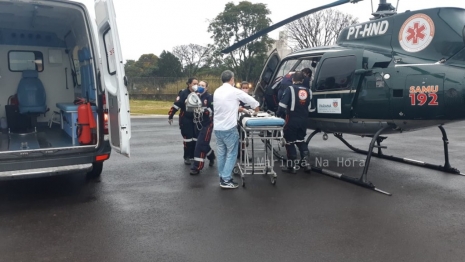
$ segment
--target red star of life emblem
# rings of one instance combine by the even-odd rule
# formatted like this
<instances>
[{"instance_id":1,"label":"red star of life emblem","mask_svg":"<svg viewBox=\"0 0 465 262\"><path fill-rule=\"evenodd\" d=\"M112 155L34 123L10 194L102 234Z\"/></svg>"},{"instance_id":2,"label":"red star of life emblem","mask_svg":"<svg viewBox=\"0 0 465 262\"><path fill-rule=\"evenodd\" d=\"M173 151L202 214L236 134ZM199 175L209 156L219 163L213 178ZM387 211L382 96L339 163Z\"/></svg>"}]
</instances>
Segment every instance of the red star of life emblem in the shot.
<instances>
[{"instance_id":1,"label":"red star of life emblem","mask_svg":"<svg viewBox=\"0 0 465 262\"><path fill-rule=\"evenodd\" d=\"M408 33L407 40L408 42L412 42L412 44L418 44L420 38L422 40L424 39L426 35L423 32L426 28L424 24L421 25L417 22L415 22L413 28L411 27L408 28L407 33Z\"/></svg>"}]
</instances>

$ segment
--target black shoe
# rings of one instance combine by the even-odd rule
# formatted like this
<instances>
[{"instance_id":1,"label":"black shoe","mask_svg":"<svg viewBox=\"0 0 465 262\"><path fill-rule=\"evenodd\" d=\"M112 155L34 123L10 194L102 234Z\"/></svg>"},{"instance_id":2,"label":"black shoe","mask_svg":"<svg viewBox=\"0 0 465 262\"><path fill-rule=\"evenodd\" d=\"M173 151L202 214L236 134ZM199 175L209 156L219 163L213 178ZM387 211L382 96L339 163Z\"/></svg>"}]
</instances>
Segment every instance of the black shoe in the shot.
<instances>
[{"instance_id":1,"label":"black shoe","mask_svg":"<svg viewBox=\"0 0 465 262\"><path fill-rule=\"evenodd\" d=\"M192 170L191 168L190 173L190 175L197 175L201 172L197 170Z\"/></svg>"},{"instance_id":2,"label":"black shoe","mask_svg":"<svg viewBox=\"0 0 465 262\"><path fill-rule=\"evenodd\" d=\"M233 179L228 180L230 181L224 181L221 177L220 179L220 186L221 188L232 189L238 188L238 184L233 181Z\"/></svg>"},{"instance_id":3,"label":"black shoe","mask_svg":"<svg viewBox=\"0 0 465 262\"><path fill-rule=\"evenodd\" d=\"M191 165L191 160L189 159L184 159L184 164L187 165Z\"/></svg>"}]
</instances>

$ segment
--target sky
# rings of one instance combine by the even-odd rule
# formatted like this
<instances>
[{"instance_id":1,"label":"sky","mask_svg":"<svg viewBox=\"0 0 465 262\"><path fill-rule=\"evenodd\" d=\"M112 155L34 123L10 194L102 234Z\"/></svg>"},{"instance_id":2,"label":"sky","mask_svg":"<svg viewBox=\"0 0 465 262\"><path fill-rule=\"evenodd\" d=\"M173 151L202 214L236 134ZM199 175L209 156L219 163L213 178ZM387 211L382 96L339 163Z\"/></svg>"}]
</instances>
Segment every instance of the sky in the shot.
<instances>
[{"instance_id":1,"label":"sky","mask_svg":"<svg viewBox=\"0 0 465 262\"><path fill-rule=\"evenodd\" d=\"M159 56L163 50L172 51L173 47L192 43L206 46L207 44L212 43L211 34L207 32L209 21L215 18L219 13L223 11L226 3L231 2L237 4L241 1L223 0L199 0L195 1L183 0L171 0L167 1L153 0L113 0L115 8L119 36L124 60L132 59L136 60L143 54L148 54L152 53ZM282 0L248 0L253 3L265 3L271 12L269 16L274 24L294 15L319 6L334 2L334 0L296 0L289 2ZM465 9L465 0L425 0L421 1L415 0L399 0L398 12L438 7L460 7ZM369 21L372 11L372 0L365 0L355 4L349 3L334 8L345 13L349 13L358 18L360 22ZM94 15L94 0L74 0L85 4L93 17ZM285 28L284 26L268 34L272 38L277 39L279 31ZM373 8L376 12L379 1L373 0ZM398 0L388 0L395 7Z\"/></svg>"}]
</instances>

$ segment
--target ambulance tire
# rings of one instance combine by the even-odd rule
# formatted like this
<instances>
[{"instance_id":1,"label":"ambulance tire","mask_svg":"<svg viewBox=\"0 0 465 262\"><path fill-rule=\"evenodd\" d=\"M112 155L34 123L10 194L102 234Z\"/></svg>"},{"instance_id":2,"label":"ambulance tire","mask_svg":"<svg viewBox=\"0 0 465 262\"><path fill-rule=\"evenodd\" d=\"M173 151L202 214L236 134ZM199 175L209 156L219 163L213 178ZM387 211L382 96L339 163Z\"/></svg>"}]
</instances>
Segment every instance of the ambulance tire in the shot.
<instances>
[{"instance_id":1,"label":"ambulance tire","mask_svg":"<svg viewBox=\"0 0 465 262\"><path fill-rule=\"evenodd\" d=\"M96 162L94 163L93 164L93 169L89 172L86 175L87 179L92 179L99 178L101 175L103 168L103 162Z\"/></svg>"}]
</instances>

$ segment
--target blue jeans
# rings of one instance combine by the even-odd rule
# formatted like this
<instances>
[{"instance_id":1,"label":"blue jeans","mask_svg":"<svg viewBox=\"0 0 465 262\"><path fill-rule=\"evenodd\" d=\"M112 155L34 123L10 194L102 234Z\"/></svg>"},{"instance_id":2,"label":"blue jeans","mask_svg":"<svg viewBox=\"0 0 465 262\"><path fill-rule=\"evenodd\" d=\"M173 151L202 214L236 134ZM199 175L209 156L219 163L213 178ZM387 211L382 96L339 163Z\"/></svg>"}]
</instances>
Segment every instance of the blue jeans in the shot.
<instances>
[{"instance_id":1,"label":"blue jeans","mask_svg":"<svg viewBox=\"0 0 465 262\"><path fill-rule=\"evenodd\" d=\"M231 174L236 163L238 151L239 135L237 128L237 126L229 130L215 130L215 134L217 143L217 163L219 175L224 181L228 181L232 179Z\"/></svg>"}]
</instances>

